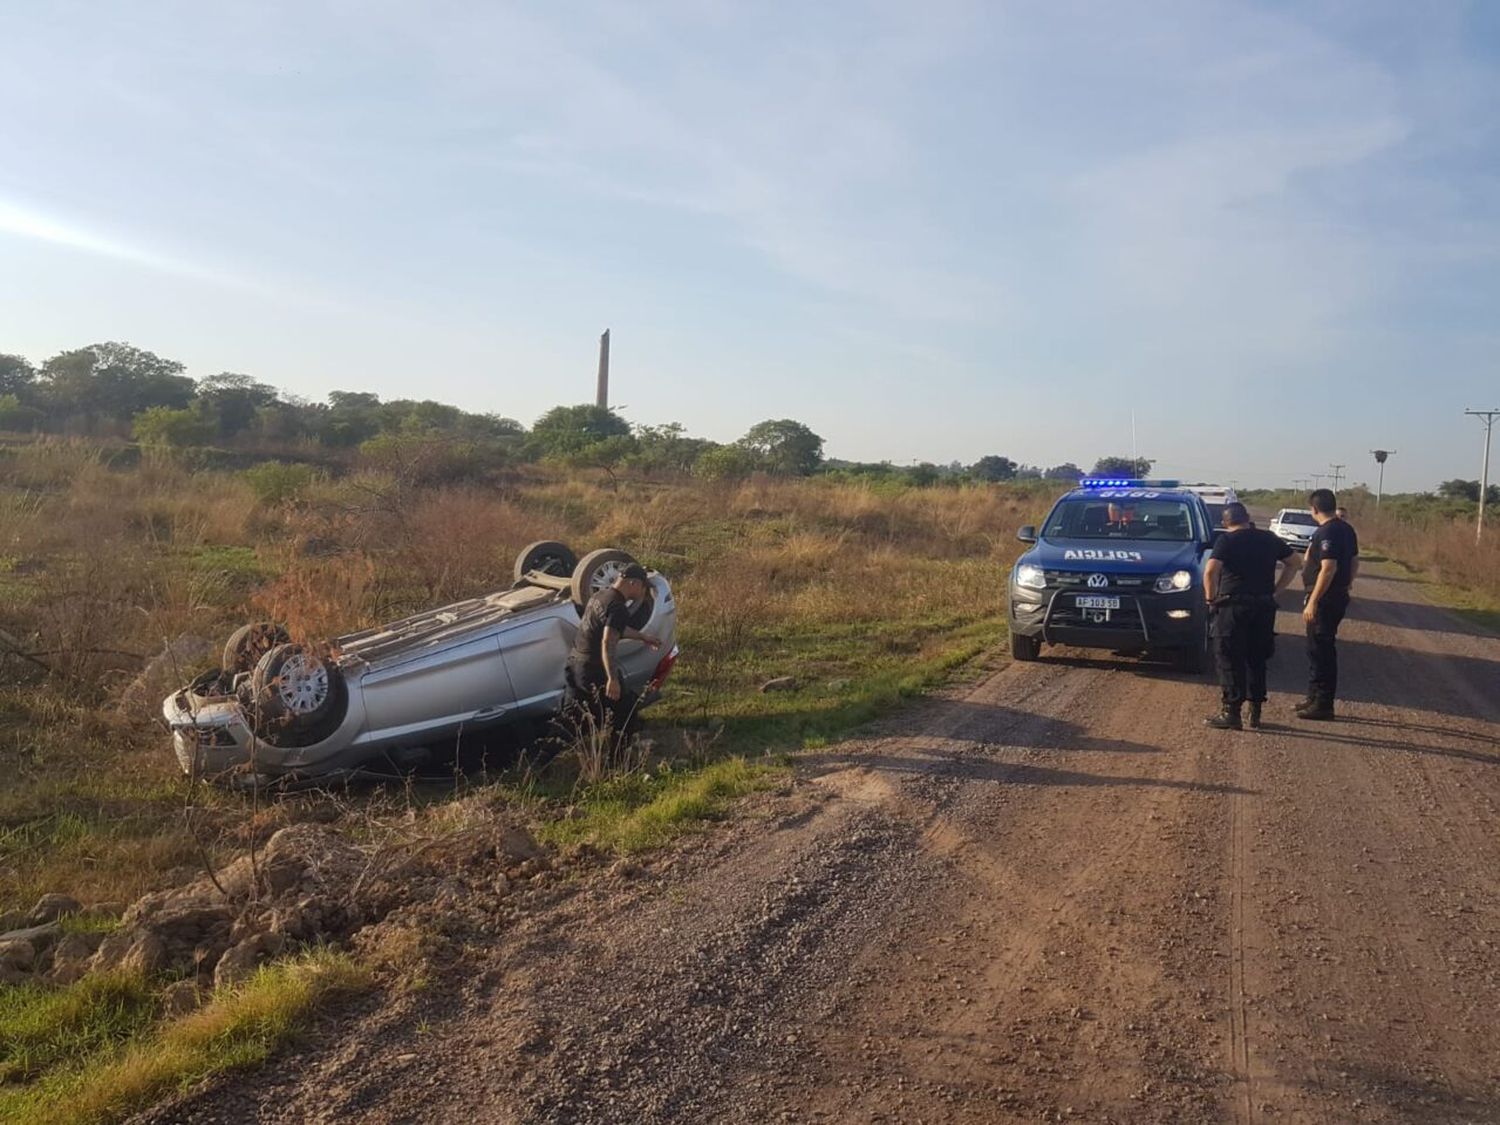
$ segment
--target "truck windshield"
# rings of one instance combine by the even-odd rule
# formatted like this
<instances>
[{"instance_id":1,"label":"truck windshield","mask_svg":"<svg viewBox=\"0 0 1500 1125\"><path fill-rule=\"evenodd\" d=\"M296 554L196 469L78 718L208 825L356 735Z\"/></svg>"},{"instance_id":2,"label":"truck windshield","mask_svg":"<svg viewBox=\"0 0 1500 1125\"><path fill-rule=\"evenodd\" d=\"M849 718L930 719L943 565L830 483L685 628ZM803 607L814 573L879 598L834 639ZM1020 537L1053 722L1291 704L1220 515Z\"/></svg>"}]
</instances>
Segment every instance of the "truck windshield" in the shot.
<instances>
[{"instance_id":1,"label":"truck windshield","mask_svg":"<svg viewBox=\"0 0 1500 1125\"><path fill-rule=\"evenodd\" d=\"M1169 499L1128 499L1110 500L1102 497L1061 501L1053 510L1042 532L1043 537L1065 539L1107 539L1193 541L1195 535L1190 508L1185 502Z\"/></svg>"}]
</instances>

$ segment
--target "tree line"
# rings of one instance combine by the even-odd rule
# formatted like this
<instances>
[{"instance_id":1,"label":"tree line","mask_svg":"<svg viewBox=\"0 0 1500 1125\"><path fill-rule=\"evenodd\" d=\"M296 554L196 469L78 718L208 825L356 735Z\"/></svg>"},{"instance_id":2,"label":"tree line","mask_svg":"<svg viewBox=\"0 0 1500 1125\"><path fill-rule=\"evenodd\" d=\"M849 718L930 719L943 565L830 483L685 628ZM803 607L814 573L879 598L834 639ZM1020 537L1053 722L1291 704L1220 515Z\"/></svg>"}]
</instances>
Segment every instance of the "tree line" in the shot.
<instances>
[{"instance_id":1,"label":"tree line","mask_svg":"<svg viewBox=\"0 0 1500 1125\"><path fill-rule=\"evenodd\" d=\"M310 402L240 373L223 372L194 380L181 363L126 343L106 342L61 352L38 365L19 355L0 353L0 430L134 440L142 446L181 450L210 447L288 454L309 450L357 451L377 465L432 479L460 477L476 470L529 461L547 461L616 474L628 470L733 478L759 472L793 476L820 474L921 485L1022 480L1076 481L1086 474L1072 462L1046 467L1027 465L998 454L971 463L898 465L825 459L823 437L795 419L769 419L752 426L738 442L720 443L690 436L681 424L634 425L614 411L589 404L554 407L527 428L517 420L490 413L473 413L433 400L388 399L367 392L333 391L324 402ZM1093 474L1146 476L1152 463L1108 456L1095 463Z\"/></svg>"}]
</instances>

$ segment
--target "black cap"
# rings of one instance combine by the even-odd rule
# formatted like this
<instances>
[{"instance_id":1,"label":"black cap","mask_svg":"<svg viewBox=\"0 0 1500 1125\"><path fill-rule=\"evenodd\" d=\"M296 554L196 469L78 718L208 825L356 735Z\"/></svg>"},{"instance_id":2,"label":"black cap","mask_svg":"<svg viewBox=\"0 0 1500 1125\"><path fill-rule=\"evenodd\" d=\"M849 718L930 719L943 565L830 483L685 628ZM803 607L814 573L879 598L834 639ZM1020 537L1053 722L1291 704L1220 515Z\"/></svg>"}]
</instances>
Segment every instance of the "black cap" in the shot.
<instances>
[{"instance_id":1,"label":"black cap","mask_svg":"<svg viewBox=\"0 0 1500 1125\"><path fill-rule=\"evenodd\" d=\"M630 563L621 570L619 574L619 578L645 582L649 582L649 575L647 570L643 566L638 563Z\"/></svg>"}]
</instances>

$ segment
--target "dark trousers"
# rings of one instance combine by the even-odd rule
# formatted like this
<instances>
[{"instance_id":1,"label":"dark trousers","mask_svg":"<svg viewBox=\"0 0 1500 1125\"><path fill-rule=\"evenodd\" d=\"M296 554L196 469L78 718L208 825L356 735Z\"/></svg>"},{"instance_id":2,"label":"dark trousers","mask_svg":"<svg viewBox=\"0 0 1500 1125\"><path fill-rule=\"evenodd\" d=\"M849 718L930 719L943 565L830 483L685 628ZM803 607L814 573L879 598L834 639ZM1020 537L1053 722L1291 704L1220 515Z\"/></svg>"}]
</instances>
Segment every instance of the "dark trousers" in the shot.
<instances>
[{"instance_id":1,"label":"dark trousers","mask_svg":"<svg viewBox=\"0 0 1500 1125\"><path fill-rule=\"evenodd\" d=\"M1258 703L1266 700L1267 664L1274 651L1276 605L1273 596L1224 599L1214 606L1210 626L1224 705L1233 707L1248 701Z\"/></svg>"},{"instance_id":2,"label":"dark trousers","mask_svg":"<svg viewBox=\"0 0 1500 1125\"><path fill-rule=\"evenodd\" d=\"M1308 697L1321 702L1332 703L1336 696L1338 683L1337 632L1348 608L1349 597L1346 591L1330 589L1320 598L1314 620L1306 625L1307 650L1309 661Z\"/></svg>"},{"instance_id":3,"label":"dark trousers","mask_svg":"<svg viewBox=\"0 0 1500 1125\"><path fill-rule=\"evenodd\" d=\"M565 669L565 691L560 718L575 736L584 737L608 731L613 733L621 744L636 734L640 726L640 702L638 694L622 688L619 700L610 700L606 693L606 679L570 663Z\"/></svg>"}]
</instances>

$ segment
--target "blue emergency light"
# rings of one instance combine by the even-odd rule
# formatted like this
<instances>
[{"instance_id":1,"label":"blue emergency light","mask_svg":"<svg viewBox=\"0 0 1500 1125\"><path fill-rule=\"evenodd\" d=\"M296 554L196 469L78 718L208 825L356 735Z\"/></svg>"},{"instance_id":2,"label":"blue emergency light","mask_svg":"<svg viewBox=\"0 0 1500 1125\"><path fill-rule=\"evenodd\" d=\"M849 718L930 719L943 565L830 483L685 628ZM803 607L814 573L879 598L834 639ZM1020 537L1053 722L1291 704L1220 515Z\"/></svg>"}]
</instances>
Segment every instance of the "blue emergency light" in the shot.
<instances>
[{"instance_id":1,"label":"blue emergency light","mask_svg":"<svg viewBox=\"0 0 1500 1125\"><path fill-rule=\"evenodd\" d=\"M1080 481L1079 486L1086 489L1111 488L1175 488L1180 483L1176 480L1148 480L1132 478L1085 478Z\"/></svg>"}]
</instances>

